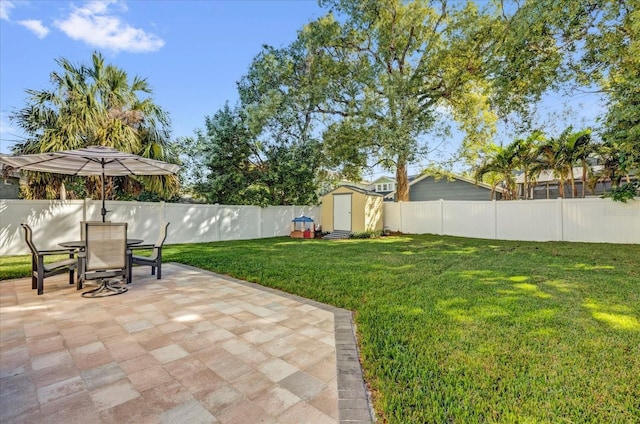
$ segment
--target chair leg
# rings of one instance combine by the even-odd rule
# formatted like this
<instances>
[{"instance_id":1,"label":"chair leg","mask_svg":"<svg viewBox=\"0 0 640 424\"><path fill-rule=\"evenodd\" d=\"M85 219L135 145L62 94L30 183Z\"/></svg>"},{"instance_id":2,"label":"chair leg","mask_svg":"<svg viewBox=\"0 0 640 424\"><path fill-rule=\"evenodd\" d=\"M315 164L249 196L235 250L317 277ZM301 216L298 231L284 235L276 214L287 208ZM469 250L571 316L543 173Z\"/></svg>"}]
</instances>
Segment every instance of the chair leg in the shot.
<instances>
[{"instance_id":1,"label":"chair leg","mask_svg":"<svg viewBox=\"0 0 640 424\"><path fill-rule=\"evenodd\" d=\"M78 270L76 286L77 290L81 290L83 287L83 283L85 272L85 264L84 257L79 255L78 257L77 266Z\"/></svg>"},{"instance_id":2,"label":"chair leg","mask_svg":"<svg viewBox=\"0 0 640 424\"><path fill-rule=\"evenodd\" d=\"M127 270L126 279L126 284L130 284L132 281L132 265L133 267L132 251L128 249L127 254L127 262L126 266Z\"/></svg>"},{"instance_id":3,"label":"chair leg","mask_svg":"<svg viewBox=\"0 0 640 424\"><path fill-rule=\"evenodd\" d=\"M37 260L35 255L32 255L32 289L36 289L37 287L37 282L38 278L37 276L38 271Z\"/></svg>"},{"instance_id":4,"label":"chair leg","mask_svg":"<svg viewBox=\"0 0 640 424\"><path fill-rule=\"evenodd\" d=\"M161 279L161 275L162 255L162 248L160 248L159 247L158 252L156 259L157 267L158 269L157 274L157 278L158 280Z\"/></svg>"},{"instance_id":5,"label":"chair leg","mask_svg":"<svg viewBox=\"0 0 640 424\"><path fill-rule=\"evenodd\" d=\"M37 281L37 295L42 295L43 293L44 268L44 261L43 257L38 257Z\"/></svg>"},{"instance_id":6,"label":"chair leg","mask_svg":"<svg viewBox=\"0 0 640 424\"><path fill-rule=\"evenodd\" d=\"M75 271L73 267L70 266L69 273L69 284L72 285L74 284L74 275ZM69 256L70 260L74 258L74 254L70 252ZM79 270L78 271L79 273Z\"/></svg>"}]
</instances>

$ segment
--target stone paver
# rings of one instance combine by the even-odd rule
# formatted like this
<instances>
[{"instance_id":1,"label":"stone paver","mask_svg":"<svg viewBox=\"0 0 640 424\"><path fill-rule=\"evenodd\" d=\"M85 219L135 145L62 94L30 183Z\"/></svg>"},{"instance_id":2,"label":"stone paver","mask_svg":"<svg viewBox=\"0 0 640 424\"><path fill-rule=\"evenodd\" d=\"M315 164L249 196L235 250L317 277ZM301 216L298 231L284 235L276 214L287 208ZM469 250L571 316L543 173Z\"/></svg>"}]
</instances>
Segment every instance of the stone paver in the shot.
<instances>
[{"instance_id":1,"label":"stone paver","mask_svg":"<svg viewBox=\"0 0 640 424\"><path fill-rule=\"evenodd\" d=\"M45 295L37 296L28 279L0 281L0 422L181 423L287 423L291 422L336 423L372 423L372 414L360 367L350 312L260 286L179 264L164 264L162 280L157 280L143 267L134 269L134 280L126 294L99 299L83 299L64 275L45 279Z\"/></svg>"}]
</instances>

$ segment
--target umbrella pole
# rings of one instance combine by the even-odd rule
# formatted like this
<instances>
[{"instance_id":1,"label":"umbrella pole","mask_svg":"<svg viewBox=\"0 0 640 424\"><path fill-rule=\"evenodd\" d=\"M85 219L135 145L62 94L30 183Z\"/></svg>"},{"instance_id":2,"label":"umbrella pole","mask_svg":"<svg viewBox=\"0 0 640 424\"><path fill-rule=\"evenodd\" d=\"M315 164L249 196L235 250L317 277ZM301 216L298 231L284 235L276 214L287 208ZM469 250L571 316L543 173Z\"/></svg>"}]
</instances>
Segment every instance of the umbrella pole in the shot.
<instances>
[{"instance_id":1,"label":"umbrella pole","mask_svg":"<svg viewBox=\"0 0 640 424\"><path fill-rule=\"evenodd\" d=\"M102 185L101 189L102 205L101 211L102 219L103 224L105 221L106 213L107 213L105 205L105 181L104 164L104 160L102 163Z\"/></svg>"}]
</instances>

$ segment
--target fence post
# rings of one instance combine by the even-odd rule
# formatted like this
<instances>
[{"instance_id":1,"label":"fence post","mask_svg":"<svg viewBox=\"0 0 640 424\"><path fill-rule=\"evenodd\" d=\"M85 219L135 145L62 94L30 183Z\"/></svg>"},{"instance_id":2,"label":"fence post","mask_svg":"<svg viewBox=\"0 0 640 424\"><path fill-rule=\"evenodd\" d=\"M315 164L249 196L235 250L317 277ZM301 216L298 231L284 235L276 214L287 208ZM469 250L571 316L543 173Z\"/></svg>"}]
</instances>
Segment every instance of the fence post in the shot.
<instances>
[{"instance_id":1,"label":"fence post","mask_svg":"<svg viewBox=\"0 0 640 424\"><path fill-rule=\"evenodd\" d=\"M263 238L263 213L262 209L264 209L260 206L258 206L259 209L258 214L259 212L258 225L258 238Z\"/></svg>"},{"instance_id":2,"label":"fence post","mask_svg":"<svg viewBox=\"0 0 640 424\"><path fill-rule=\"evenodd\" d=\"M83 221L87 221L87 217L88 201L89 199L85 197L83 201Z\"/></svg>"},{"instance_id":3,"label":"fence post","mask_svg":"<svg viewBox=\"0 0 640 424\"><path fill-rule=\"evenodd\" d=\"M494 239L498 239L498 224L497 203L496 198L492 199L493 206L492 210L493 216L493 225L494 229L493 233Z\"/></svg>"},{"instance_id":4,"label":"fence post","mask_svg":"<svg viewBox=\"0 0 640 424\"><path fill-rule=\"evenodd\" d=\"M439 199L440 203L440 235L444 235L444 201L443 199Z\"/></svg>"},{"instance_id":5,"label":"fence post","mask_svg":"<svg viewBox=\"0 0 640 424\"><path fill-rule=\"evenodd\" d=\"M219 203L216 203L212 206L214 206L214 217L215 221L214 230L214 240L212 241L220 241L220 207Z\"/></svg>"},{"instance_id":6,"label":"fence post","mask_svg":"<svg viewBox=\"0 0 640 424\"><path fill-rule=\"evenodd\" d=\"M556 209L557 213L557 219L556 223L557 227L558 241L564 241L563 208L563 198L558 196L557 201L557 205Z\"/></svg>"}]
</instances>

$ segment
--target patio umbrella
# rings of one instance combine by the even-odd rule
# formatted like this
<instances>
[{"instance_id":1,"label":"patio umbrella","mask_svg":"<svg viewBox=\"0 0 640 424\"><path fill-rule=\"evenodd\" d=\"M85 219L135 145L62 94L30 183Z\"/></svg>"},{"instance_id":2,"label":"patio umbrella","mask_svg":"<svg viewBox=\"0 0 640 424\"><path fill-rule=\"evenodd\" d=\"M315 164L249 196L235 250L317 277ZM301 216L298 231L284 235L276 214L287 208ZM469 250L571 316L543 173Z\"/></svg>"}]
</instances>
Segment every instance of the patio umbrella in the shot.
<instances>
[{"instance_id":1,"label":"patio umbrella","mask_svg":"<svg viewBox=\"0 0 640 424\"><path fill-rule=\"evenodd\" d=\"M12 156L0 156L0 162L12 167L17 170L24 170L55 173L78 176L91 176L100 175L102 179L102 186L101 190L102 204L101 214L103 223L107 212L105 206L105 176L115 176L166 175L176 174L180 166L156 160L144 158L135 154L125 153L106 146L91 146L83 149L36 154Z\"/></svg>"}]
</instances>

